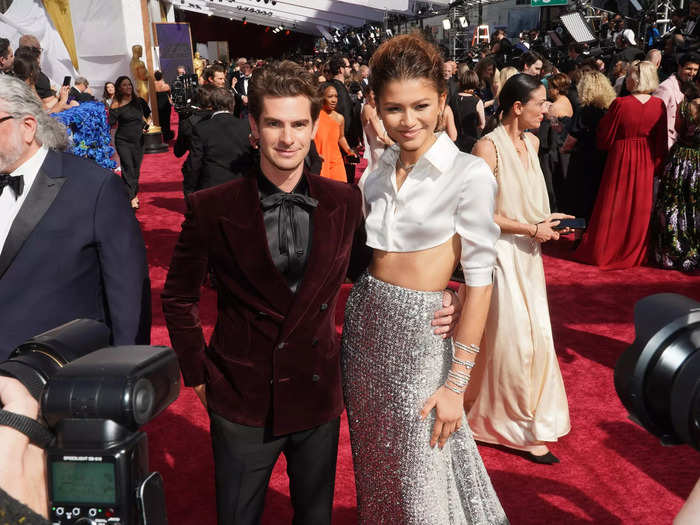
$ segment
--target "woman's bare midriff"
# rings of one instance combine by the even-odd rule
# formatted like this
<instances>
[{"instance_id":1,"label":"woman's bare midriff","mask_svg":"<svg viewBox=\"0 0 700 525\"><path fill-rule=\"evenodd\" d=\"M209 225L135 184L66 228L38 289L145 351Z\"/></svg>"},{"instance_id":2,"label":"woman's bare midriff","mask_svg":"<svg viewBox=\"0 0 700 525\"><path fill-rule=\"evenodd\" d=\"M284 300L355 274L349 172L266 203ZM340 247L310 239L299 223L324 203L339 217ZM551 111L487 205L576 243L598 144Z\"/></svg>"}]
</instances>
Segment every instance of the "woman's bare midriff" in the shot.
<instances>
[{"instance_id":1,"label":"woman's bare midriff","mask_svg":"<svg viewBox=\"0 0 700 525\"><path fill-rule=\"evenodd\" d=\"M460 257L461 249L460 237L456 235L443 244L424 250L409 252L388 252L375 249L369 271L373 277L388 283L406 288L423 291L440 291L445 289Z\"/></svg>"}]
</instances>

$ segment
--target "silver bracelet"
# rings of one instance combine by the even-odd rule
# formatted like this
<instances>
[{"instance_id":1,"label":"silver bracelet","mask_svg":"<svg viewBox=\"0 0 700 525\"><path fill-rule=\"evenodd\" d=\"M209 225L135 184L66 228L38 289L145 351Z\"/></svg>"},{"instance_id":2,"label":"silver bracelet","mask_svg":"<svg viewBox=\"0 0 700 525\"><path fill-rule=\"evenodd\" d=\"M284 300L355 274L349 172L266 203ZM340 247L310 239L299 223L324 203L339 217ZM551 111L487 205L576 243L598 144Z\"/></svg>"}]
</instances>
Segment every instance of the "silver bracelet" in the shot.
<instances>
[{"instance_id":1,"label":"silver bracelet","mask_svg":"<svg viewBox=\"0 0 700 525\"><path fill-rule=\"evenodd\" d=\"M480 350L479 346L475 344L470 344L466 345L454 339L453 338L453 343L454 347L462 350L469 353L478 354Z\"/></svg>"},{"instance_id":2,"label":"silver bracelet","mask_svg":"<svg viewBox=\"0 0 700 525\"><path fill-rule=\"evenodd\" d=\"M475 362L471 361L462 360L457 357L453 350L452 359L452 363L456 364L461 365L469 369L473 368L475 366Z\"/></svg>"},{"instance_id":3,"label":"silver bracelet","mask_svg":"<svg viewBox=\"0 0 700 525\"><path fill-rule=\"evenodd\" d=\"M452 391L457 394L461 395L464 394L464 393L466 389L463 389L461 390L451 386L448 382L445 382L444 387Z\"/></svg>"}]
</instances>

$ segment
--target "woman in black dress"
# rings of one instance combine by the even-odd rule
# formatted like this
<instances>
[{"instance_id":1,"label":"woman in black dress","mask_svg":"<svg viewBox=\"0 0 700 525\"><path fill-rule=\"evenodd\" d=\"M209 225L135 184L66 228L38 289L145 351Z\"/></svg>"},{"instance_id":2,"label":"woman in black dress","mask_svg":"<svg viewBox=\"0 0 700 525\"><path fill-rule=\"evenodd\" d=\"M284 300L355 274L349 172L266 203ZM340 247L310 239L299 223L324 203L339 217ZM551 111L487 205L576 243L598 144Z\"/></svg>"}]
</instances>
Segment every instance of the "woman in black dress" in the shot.
<instances>
[{"instance_id":1,"label":"woman in black dress","mask_svg":"<svg viewBox=\"0 0 700 525\"><path fill-rule=\"evenodd\" d=\"M455 96L454 105L454 117L457 129L458 138L457 136L456 144L461 152L470 153L474 145L478 140L485 125L485 116L484 105L481 99L476 95L476 91L479 87L479 77L474 71L466 70L461 73L459 78L460 86L460 92Z\"/></svg>"},{"instance_id":2,"label":"woman in black dress","mask_svg":"<svg viewBox=\"0 0 700 525\"><path fill-rule=\"evenodd\" d=\"M139 201L137 196L141 162L143 157L143 146L144 142L143 133L145 127L149 122L151 111L146 101L134 94L133 84L128 76L120 76L115 83L116 91L109 113L109 122L111 126L117 124L117 130L115 136L115 146L120 158L121 166L121 175L127 187L128 194L133 208L139 208Z\"/></svg>"},{"instance_id":3,"label":"woman in black dress","mask_svg":"<svg viewBox=\"0 0 700 525\"><path fill-rule=\"evenodd\" d=\"M581 77L577 86L578 97L581 105L579 110L574 117L562 151L571 153L567 182L567 202L562 202L562 207L575 216L590 219L600 184L606 157L606 152L598 149L596 145L596 131L599 123L616 96L613 86L605 75L597 71L586 71Z\"/></svg>"},{"instance_id":4,"label":"woman in black dress","mask_svg":"<svg viewBox=\"0 0 700 525\"><path fill-rule=\"evenodd\" d=\"M174 138L174 133L171 128L171 111L172 107L171 100L171 87L167 84L163 78L163 73L158 70L154 72L154 81L157 100L159 123L161 128L163 140L166 144Z\"/></svg>"},{"instance_id":5,"label":"woman in black dress","mask_svg":"<svg viewBox=\"0 0 700 525\"><path fill-rule=\"evenodd\" d=\"M539 155L540 162L547 188L551 211L569 210L565 204L568 180L569 154L560 150L568 133L573 115L573 108L566 94L571 84L568 76L562 73L555 73L548 78L547 86L548 99L551 103L537 133L540 140Z\"/></svg>"}]
</instances>

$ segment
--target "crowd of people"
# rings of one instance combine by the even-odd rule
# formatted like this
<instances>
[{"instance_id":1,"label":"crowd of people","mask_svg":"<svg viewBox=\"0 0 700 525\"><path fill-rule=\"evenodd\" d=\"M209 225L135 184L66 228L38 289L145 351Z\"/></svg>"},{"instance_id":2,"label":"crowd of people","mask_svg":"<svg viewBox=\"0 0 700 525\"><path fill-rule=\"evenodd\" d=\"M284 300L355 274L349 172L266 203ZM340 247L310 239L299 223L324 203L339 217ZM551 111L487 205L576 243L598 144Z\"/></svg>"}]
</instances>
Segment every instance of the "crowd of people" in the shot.
<instances>
[{"instance_id":1,"label":"crowd of people","mask_svg":"<svg viewBox=\"0 0 700 525\"><path fill-rule=\"evenodd\" d=\"M549 448L570 431L569 409L550 324L541 245L573 232L566 221L582 217L588 224L573 257L605 269L623 269L649 262L690 273L698 268L700 168L698 58L676 34L669 48L640 50L634 32L615 24L617 51L610 57L593 56L585 46L571 42L566 58L554 63L536 50L538 35L515 45L500 31L474 61L445 61L437 47L418 35L401 35L385 41L370 57L334 55L325 61L269 61L237 59L229 67L216 62L203 69L196 97L180 116L174 154L181 158L187 213L160 298L173 349L177 353L185 385L193 388L210 415L219 523L259 523L272 470L281 452L286 456L296 522L330 524L341 411L347 408L361 523L509 523L478 452L476 441L501 445L532 462L549 465L560 461ZM150 324L150 290L143 241L131 208L137 208L144 125L149 126L151 109L126 75L103 87L127 198L112 175L62 153L67 135L48 115L91 99L86 78L52 92L38 68L40 43L28 35L14 53L6 40L0 40L0 68L9 75L0 76L0 123L7 121L0 140L13 146L1 154L0 240L23 265L0 258L0 299L9 299L29 272L55 284L52 296L22 293L27 306L0 320L5 353L29 337L76 317L99 318L112 328L114 344L147 343ZM218 294L216 328L206 344L198 308L202 285L209 277ZM336 337L335 310L341 285L349 277L354 283L346 308L342 342ZM157 71L154 76L161 121L170 122L171 88ZM15 217L32 222L45 236L14 228ZM44 207L39 217L29 218L24 198ZM463 283L456 293L447 287L460 264ZM17 316L39 309L44 327ZM46 238L71 238L57 252ZM357 181L357 164L362 155L369 165ZM50 188L38 204L32 186ZM67 192L50 207L63 183Z\"/></svg>"}]
</instances>

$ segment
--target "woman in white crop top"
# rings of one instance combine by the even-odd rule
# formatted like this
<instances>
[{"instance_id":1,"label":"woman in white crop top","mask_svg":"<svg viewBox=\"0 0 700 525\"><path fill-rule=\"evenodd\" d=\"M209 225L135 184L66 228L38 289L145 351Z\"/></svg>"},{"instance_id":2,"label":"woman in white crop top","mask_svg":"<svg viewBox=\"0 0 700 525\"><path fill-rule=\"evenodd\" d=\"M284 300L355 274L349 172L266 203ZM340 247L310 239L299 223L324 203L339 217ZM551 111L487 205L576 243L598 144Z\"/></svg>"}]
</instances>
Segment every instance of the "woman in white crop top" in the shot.
<instances>
[{"instance_id":1,"label":"woman in white crop top","mask_svg":"<svg viewBox=\"0 0 700 525\"><path fill-rule=\"evenodd\" d=\"M463 397L484 327L490 299L496 240L500 232L493 219L497 182L483 160L461 152L446 135L434 132L445 105L446 87L442 72L442 60L436 48L416 35L403 35L383 43L371 58L371 86L376 93L377 107L389 135L396 143L383 154L376 169L362 177L368 246L374 249L369 271L355 285L347 302L342 350L343 380L351 435L360 523L444 524L499 524L508 523L470 432L463 409ZM454 269L461 259L467 285L460 293L466 300L453 341L435 335L429 325Z\"/></svg>"}]
</instances>

